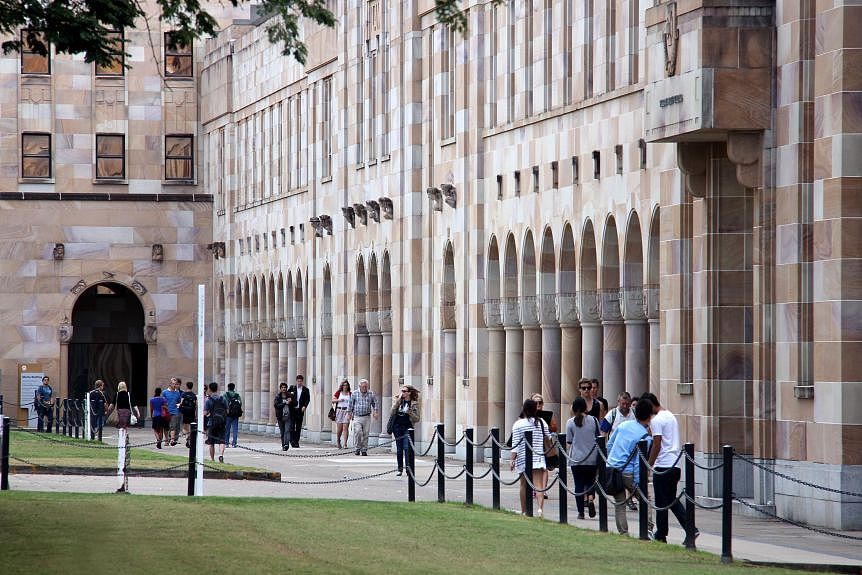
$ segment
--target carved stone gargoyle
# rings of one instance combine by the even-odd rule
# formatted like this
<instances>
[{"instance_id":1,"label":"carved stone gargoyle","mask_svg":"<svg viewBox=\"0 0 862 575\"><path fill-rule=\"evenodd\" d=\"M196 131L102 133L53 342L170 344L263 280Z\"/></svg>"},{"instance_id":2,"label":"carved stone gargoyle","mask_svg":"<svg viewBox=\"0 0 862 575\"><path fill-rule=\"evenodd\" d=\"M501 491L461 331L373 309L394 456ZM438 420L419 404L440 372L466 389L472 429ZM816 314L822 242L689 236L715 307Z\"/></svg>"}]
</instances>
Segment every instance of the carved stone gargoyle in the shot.
<instances>
[{"instance_id":1,"label":"carved stone gargoyle","mask_svg":"<svg viewBox=\"0 0 862 575\"><path fill-rule=\"evenodd\" d=\"M389 198L385 197L381 197L379 200L383 217L385 219L393 219L394 209L393 205L393 201Z\"/></svg>"},{"instance_id":2,"label":"carved stone gargoyle","mask_svg":"<svg viewBox=\"0 0 862 575\"><path fill-rule=\"evenodd\" d=\"M360 223L363 225L367 225L367 221L368 217L367 210L364 204L357 203L353 205L354 210L359 219Z\"/></svg>"},{"instance_id":3,"label":"carved stone gargoyle","mask_svg":"<svg viewBox=\"0 0 862 575\"><path fill-rule=\"evenodd\" d=\"M380 219L380 204L376 201L370 200L366 202L368 209L368 214L370 218L374 221L379 223Z\"/></svg>"},{"instance_id":4,"label":"carved stone gargoyle","mask_svg":"<svg viewBox=\"0 0 862 575\"><path fill-rule=\"evenodd\" d=\"M347 221L351 228L355 228L355 214L353 206L346 206L341 208L343 214L346 221Z\"/></svg>"}]
</instances>

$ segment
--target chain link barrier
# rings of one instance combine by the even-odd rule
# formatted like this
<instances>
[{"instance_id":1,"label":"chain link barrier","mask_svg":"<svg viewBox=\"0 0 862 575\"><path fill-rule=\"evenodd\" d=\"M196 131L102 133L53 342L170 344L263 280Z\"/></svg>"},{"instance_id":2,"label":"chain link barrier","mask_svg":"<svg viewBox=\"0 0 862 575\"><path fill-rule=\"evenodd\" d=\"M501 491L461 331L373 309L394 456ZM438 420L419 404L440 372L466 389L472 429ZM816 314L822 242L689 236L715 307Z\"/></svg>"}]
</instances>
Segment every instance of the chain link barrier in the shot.
<instances>
[{"instance_id":1,"label":"chain link barrier","mask_svg":"<svg viewBox=\"0 0 862 575\"><path fill-rule=\"evenodd\" d=\"M807 530L829 536L851 540L862 541L862 536L856 536L832 531L821 528L813 527L791 519L783 518L771 512L767 511L749 503L733 494L732 495L733 500L748 508L784 523L790 524Z\"/></svg>"},{"instance_id":2,"label":"chain link barrier","mask_svg":"<svg viewBox=\"0 0 862 575\"><path fill-rule=\"evenodd\" d=\"M764 471L792 482L816 489L832 493L862 498L862 493L846 491L827 487L802 480L794 478L770 468L742 455L738 454L734 452L734 457L750 464Z\"/></svg>"}]
</instances>

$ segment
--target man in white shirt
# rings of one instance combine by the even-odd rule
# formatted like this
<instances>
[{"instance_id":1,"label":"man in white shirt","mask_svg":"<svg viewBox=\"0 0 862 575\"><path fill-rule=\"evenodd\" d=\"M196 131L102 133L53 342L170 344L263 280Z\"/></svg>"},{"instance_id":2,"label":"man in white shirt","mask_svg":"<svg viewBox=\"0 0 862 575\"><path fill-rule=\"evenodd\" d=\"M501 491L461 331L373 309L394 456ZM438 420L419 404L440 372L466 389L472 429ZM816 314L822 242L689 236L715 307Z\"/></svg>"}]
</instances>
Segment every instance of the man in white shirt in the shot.
<instances>
[{"instance_id":1,"label":"man in white shirt","mask_svg":"<svg viewBox=\"0 0 862 575\"><path fill-rule=\"evenodd\" d=\"M635 414L631 408L632 398L628 391L623 391L618 396L618 403L616 407L608 411L606 415L600 422L600 429L606 437L623 422L626 421L635 420Z\"/></svg>"},{"instance_id":2,"label":"man in white shirt","mask_svg":"<svg viewBox=\"0 0 862 575\"><path fill-rule=\"evenodd\" d=\"M680 451L678 423L676 417L668 410L662 407L654 393L645 393L640 397L640 401L649 401L652 405L654 414L650 423L653 439L648 461L653 470L653 483L656 511L656 528L654 540L667 543L668 525L668 510L660 508L670 505L670 509L685 530L685 509L677 498L677 488L681 473L676 464ZM686 533L686 540L699 536L699 530L695 527L692 533Z\"/></svg>"}]
</instances>

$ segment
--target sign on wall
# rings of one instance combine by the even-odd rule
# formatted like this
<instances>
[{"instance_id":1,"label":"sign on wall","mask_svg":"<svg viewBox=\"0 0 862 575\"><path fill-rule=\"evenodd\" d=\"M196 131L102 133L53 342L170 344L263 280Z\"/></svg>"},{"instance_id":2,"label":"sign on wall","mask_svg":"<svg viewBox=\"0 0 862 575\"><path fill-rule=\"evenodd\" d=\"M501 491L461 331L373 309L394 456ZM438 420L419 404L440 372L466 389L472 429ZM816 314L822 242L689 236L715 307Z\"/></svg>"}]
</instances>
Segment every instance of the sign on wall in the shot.
<instances>
[{"instance_id":1,"label":"sign on wall","mask_svg":"<svg viewBox=\"0 0 862 575\"><path fill-rule=\"evenodd\" d=\"M18 364L19 382L19 410L26 410L27 426L34 428L37 426L36 413L33 402L37 388L41 385L41 382L44 375L41 364L33 363ZM23 418L23 415L18 418Z\"/></svg>"}]
</instances>

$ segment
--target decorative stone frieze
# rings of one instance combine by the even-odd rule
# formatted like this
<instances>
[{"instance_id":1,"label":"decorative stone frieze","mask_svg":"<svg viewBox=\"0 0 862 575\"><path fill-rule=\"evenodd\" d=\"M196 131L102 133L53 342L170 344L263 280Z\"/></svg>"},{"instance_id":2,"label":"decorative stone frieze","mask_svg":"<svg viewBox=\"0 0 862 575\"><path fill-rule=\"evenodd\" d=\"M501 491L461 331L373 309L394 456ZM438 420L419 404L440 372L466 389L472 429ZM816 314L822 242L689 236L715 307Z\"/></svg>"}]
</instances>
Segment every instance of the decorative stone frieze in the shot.
<instances>
[{"instance_id":1,"label":"decorative stone frieze","mask_svg":"<svg viewBox=\"0 0 862 575\"><path fill-rule=\"evenodd\" d=\"M538 307L539 323L542 325L548 325L557 323L557 311L556 294L540 294L538 297Z\"/></svg>"},{"instance_id":2,"label":"decorative stone frieze","mask_svg":"<svg viewBox=\"0 0 862 575\"><path fill-rule=\"evenodd\" d=\"M520 302L518 297L506 297L501 299L501 312L502 322L504 327L520 327L521 323L520 322Z\"/></svg>"},{"instance_id":3,"label":"decorative stone frieze","mask_svg":"<svg viewBox=\"0 0 862 575\"><path fill-rule=\"evenodd\" d=\"M627 321L645 320L646 316L644 312L644 289L640 286L634 287L625 287L620 289L619 294L619 304L622 317Z\"/></svg>"},{"instance_id":4,"label":"decorative stone frieze","mask_svg":"<svg viewBox=\"0 0 862 575\"><path fill-rule=\"evenodd\" d=\"M539 325L539 316L537 298L535 295L530 295L520 297L521 309L521 324L525 327L534 327Z\"/></svg>"},{"instance_id":5,"label":"decorative stone frieze","mask_svg":"<svg viewBox=\"0 0 862 575\"><path fill-rule=\"evenodd\" d=\"M620 305L620 290L611 288L613 289L603 289L599 291L600 312L602 321L623 321Z\"/></svg>"},{"instance_id":6,"label":"decorative stone frieze","mask_svg":"<svg viewBox=\"0 0 862 575\"><path fill-rule=\"evenodd\" d=\"M601 308L599 300L599 293L595 290L578 290L578 312L581 323L596 323L601 321Z\"/></svg>"},{"instance_id":7,"label":"decorative stone frieze","mask_svg":"<svg viewBox=\"0 0 862 575\"><path fill-rule=\"evenodd\" d=\"M580 321L578 310L578 298L576 293L561 293L556 295L556 308L557 320L560 325L578 325Z\"/></svg>"},{"instance_id":8,"label":"decorative stone frieze","mask_svg":"<svg viewBox=\"0 0 862 575\"><path fill-rule=\"evenodd\" d=\"M392 312L391 307L386 307L379 310L379 314L380 330L384 333L392 333Z\"/></svg>"},{"instance_id":9,"label":"decorative stone frieze","mask_svg":"<svg viewBox=\"0 0 862 575\"><path fill-rule=\"evenodd\" d=\"M485 300L483 307L485 326L490 329L501 328L503 325L501 311L501 303L500 299L490 298Z\"/></svg>"}]
</instances>

